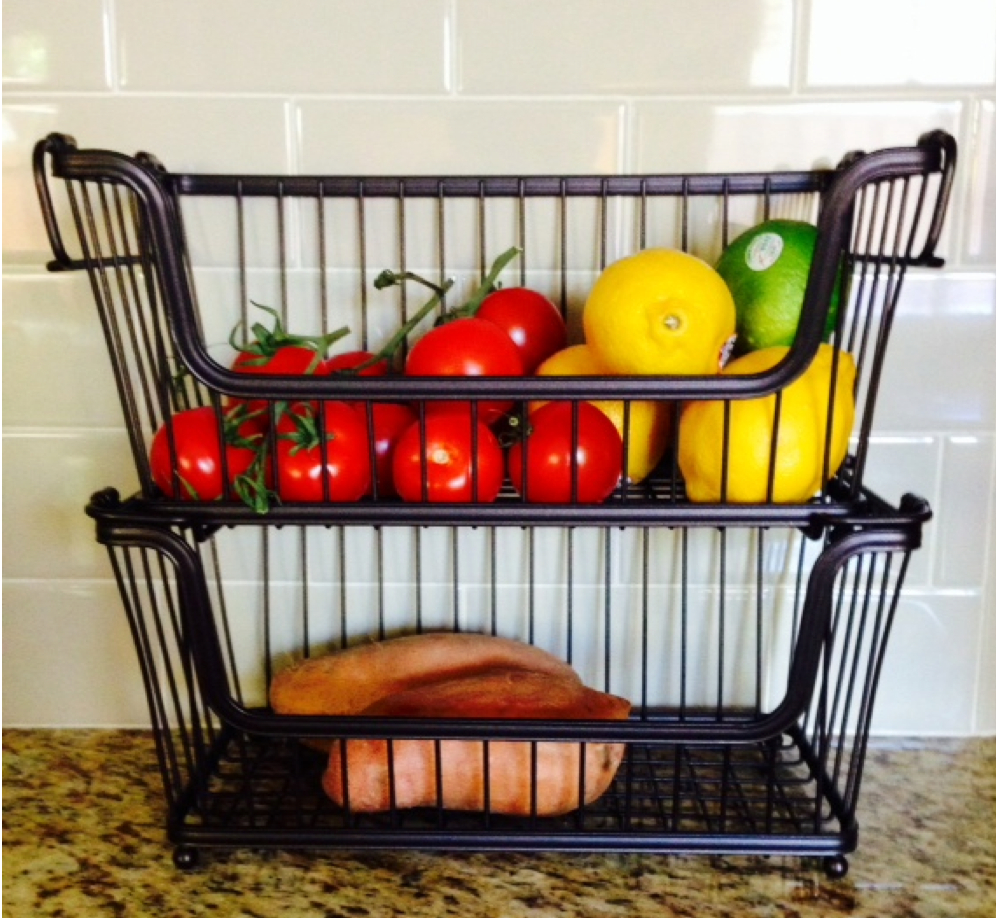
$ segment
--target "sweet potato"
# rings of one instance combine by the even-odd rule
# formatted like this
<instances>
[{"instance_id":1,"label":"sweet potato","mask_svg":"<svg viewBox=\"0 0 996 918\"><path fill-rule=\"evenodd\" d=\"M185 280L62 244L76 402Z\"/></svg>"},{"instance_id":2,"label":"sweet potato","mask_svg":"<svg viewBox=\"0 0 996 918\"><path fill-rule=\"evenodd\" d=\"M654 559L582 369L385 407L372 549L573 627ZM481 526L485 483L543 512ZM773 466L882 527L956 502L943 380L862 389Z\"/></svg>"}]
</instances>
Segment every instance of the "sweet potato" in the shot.
<instances>
[{"instance_id":1,"label":"sweet potato","mask_svg":"<svg viewBox=\"0 0 996 918\"><path fill-rule=\"evenodd\" d=\"M281 714L314 715L355 715L384 697L427 683L497 667L521 669L554 674L580 682L579 677L569 665L553 655L531 645L505 638L471 633L427 633L360 645L321 657L308 659L278 673L270 686L270 702L274 711Z\"/></svg>"},{"instance_id":2,"label":"sweet potato","mask_svg":"<svg viewBox=\"0 0 996 918\"><path fill-rule=\"evenodd\" d=\"M358 739L334 742L322 786L333 801L356 812L371 812L436 805L439 788L444 808L516 815L559 815L595 801L608 788L622 759L625 744L515 741ZM403 717L578 720L625 719L631 711L629 701L585 687L580 681L555 674L498 668L420 686L382 699L364 711L365 715ZM343 766L348 776L348 802L344 791ZM583 776L581 765L582 746L584 758Z\"/></svg>"}]
</instances>

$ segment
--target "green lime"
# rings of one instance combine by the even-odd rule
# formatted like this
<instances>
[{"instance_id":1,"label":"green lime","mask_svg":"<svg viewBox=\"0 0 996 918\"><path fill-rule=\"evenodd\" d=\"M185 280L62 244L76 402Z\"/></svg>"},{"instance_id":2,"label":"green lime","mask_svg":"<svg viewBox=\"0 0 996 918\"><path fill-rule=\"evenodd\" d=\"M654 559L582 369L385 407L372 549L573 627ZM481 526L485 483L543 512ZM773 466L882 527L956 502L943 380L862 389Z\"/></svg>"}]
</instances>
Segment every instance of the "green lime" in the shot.
<instances>
[{"instance_id":1,"label":"green lime","mask_svg":"<svg viewBox=\"0 0 996 918\"><path fill-rule=\"evenodd\" d=\"M737 315L737 354L773 346L791 346L796 335L817 237L816 227L804 221L773 219L749 229L729 244L715 266L729 287L734 299ZM840 283L834 287L823 341L827 341L836 323Z\"/></svg>"}]
</instances>

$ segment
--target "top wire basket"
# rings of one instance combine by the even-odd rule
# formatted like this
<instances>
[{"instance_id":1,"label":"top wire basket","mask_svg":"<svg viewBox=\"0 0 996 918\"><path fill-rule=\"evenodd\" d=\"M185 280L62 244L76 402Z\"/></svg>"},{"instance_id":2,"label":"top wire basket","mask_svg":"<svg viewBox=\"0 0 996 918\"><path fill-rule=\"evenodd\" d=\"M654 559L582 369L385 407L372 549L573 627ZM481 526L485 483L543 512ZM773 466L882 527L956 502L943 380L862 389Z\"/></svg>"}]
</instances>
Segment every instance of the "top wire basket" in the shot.
<instances>
[{"instance_id":1,"label":"top wire basket","mask_svg":"<svg viewBox=\"0 0 996 918\"><path fill-rule=\"evenodd\" d=\"M884 360L906 268L941 266L937 251L957 158L954 138L935 130L910 147L849 154L837 168L796 172L593 176L331 176L190 174L170 172L151 155L79 149L70 137L53 133L36 145L34 163L40 201L54 257L51 270L86 270L99 310L140 484L138 499L161 512L214 521L322 521L434 524L774 524L821 526L866 500L863 482ZM413 342L495 279L490 270L503 255L514 254L499 283L540 291L558 307L573 342L580 340L582 313L590 287L609 264L648 248L680 249L712 264L741 231L777 217L812 223L818 230L795 341L773 366L743 375L437 376L400 373ZM497 437L526 426L531 407L543 400L570 404L572 438L579 440L579 407L584 401L615 402L625 471L606 500L584 500L575 477L565 500L534 499L504 472L496 496L480 493L479 423L496 399L510 406ZM327 480L316 499L291 499L281 489L280 421L291 405L348 402L372 430L379 405L403 403L420 424L421 488L415 499L400 499L378 464L375 437L360 444L372 476L363 493L339 493ZM193 408L209 408L215 438L225 439L233 405L251 406L267 465L254 481L266 504L250 508L231 454L222 449L219 499L206 500L184 481L173 421ZM274 330L342 352L376 353L388 343L399 345L386 376L347 372L265 375L234 370L239 353ZM782 396L823 350L830 361L813 415L825 428L813 494L779 496L777 462L792 449ZM440 403L459 402L469 413L472 490L463 499L431 499L426 468L433 459L424 421ZM681 463L683 420L690 402L720 405L712 446L718 479L711 497L692 494ZM764 397L770 401L770 423L751 494L734 494L739 453L736 402ZM664 415L669 438L650 474L627 475L625 463L639 436L634 418L640 402L653 402ZM843 463L832 457L835 409L854 390L854 419ZM166 484L150 459L150 447L158 430L165 429ZM317 410L317 443L336 436L325 413ZM427 283L374 284L384 270Z\"/></svg>"}]
</instances>

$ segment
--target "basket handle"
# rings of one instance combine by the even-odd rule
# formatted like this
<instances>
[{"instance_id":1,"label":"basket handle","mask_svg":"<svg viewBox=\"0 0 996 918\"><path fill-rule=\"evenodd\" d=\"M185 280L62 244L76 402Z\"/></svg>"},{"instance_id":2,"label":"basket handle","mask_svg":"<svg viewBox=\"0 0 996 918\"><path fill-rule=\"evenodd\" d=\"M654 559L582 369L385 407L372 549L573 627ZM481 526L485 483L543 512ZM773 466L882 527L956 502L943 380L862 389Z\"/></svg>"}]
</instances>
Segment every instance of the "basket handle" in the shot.
<instances>
[{"instance_id":1,"label":"basket handle","mask_svg":"<svg viewBox=\"0 0 996 918\"><path fill-rule=\"evenodd\" d=\"M47 236L55 259L46 266L51 271L77 270L83 267L83 263L71 257L66 250L56 216L46 169L46 156L76 149L76 142L70 135L52 133L35 144L33 152L32 163L35 183Z\"/></svg>"},{"instance_id":2,"label":"basket handle","mask_svg":"<svg viewBox=\"0 0 996 918\"><path fill-rule=\"evenodd\" d=\"M923 134L918 140L918 146L925 149L932 149L940 161L941 179L931 222L923 248L915 264L938 268L944 266L944 259L937 256L935 252L944 222L947 209L950 199L957 159L957 143L954 137L945 131L938 129Z\"/></svg>"}]
</instances>

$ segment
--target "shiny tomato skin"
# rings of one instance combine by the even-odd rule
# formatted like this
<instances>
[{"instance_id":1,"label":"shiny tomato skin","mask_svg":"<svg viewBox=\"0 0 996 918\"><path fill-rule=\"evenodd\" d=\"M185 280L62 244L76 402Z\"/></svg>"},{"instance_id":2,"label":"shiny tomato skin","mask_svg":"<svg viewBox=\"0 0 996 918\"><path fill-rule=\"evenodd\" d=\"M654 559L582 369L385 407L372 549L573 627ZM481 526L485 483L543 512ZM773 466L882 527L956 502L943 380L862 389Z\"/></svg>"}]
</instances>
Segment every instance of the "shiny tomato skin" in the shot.
<instances>
[{"instance_id":1,"label":"shiny tomato skin","mask_svg":"<svg viewBox=\"0 0 996 918\"><path fill-rule=\"evenodd\" d=\"M554 353L567 346L567 328L564 318L551 300L536 291L522 287L502 288L488 295L483 301L477 312L477 317L494 323L509 336L518 348L527 374L532 374L538 365Z\"/></svg>"},{"instance_id":2,"label":"shiny tomato skin","mask_svg":"<svg viewBox=\"0 0 996 918\"><path fill-rule=\"evenodd\" d=\"M153 480L166 496L183 500L213 501L225 497L224 470L230 485L239 476L247 472L256 455L253 449L225 444L223 465L219 418L214 408L206 406L181 411L168 420L155 434L150 449L150 463ZM250 423L240 428L240 434L247 438L255 433L258 439L263 435Z\"/></svg>"},{"instance_id":3,"label":"shiny tomato skin","mask_svg":"<svg viewBox=\"0 0 996 918\"><path fill-rule=\"evenodd\" d=\"M232 370L240 374L270 376L274 375L287 376L310 375L318 372L322 364L321 356L311 348L295 345L283 345L271 357L265 357L242 351L238 353L232 365ZM272 400L254 399L249 400L230 398L227 403L233 407L239 404L246 404L250 412L267 412Z\"/></svg>"},{"instance_id":4,"label":"shiny tomato skin","mask_svg":"<svg viewBox=\"0 0 996 918\"><path fill-rule=\"evenodd\" d=\"M353 406L341 401L321 402L322 431L318 414L310 404L298 403L287 410L277 423L276 468L275 482L277 495L285 502L349 502L358 500L368 492L371 480L371 467L366 428ZM314 424L319 436L324 432L325 442L304 443L296 442L299 428L291 414L308 419Z\"/></svg>"},{"instance_id":5,"label":"shiny tomato skin","mask_svg":"<svg viewBox=\"0 0 996 918\"><path fill-rule=\"evenodd\" d=\"M411 502L469 502L490 503L496 499L504 479L504 455L496 437L486 424L478 422L475 429L463 413L426 415L424 422L416 422L407 428L396 444L393 461L393 475L395 487L403 500ZM423 466L426 471L427 493L423 493ZM423 439L427 461L423 464Z\"/></svg>"},{"instance_id":6,"label":"shiny tomato skin","mask_svg":"<svg viewBox=\"0 0 996 918\"><path fill-rule=\"evenodd\" d=\"M357 367L364 366L355 374L363 377L385 376L390 374L390 363L385 359L376 359L376 355L368 351L356 350L332 356L323 362L317 372L323 375L331 375L345 371L356 370Z\"/></svg>"},{"instance_id":7,"label":"shiny tomato skin","mask_svg":"<svg viewBox=\"0 0 996 918\"><path fill-rule=\"evenodd\" d=\"M426 333L412 348L406 361L405 374L409 376L437 376L466 377L489 376L523 376L525 372L520 353L513 341L495 324L479 318L463 318L446 323ZM478 400L478 418L486 423L494 423L513 408L513 401ZM430 413L441 404L449 406L453 403L433 403L429 408Z\"/></svg>"},{"instance_id":8,"label":"shiny tomato skin","mask_svg":"<svg viewBox=\"0 0 996 918\"><path fill-rule=\"evenodd\" d=\"M573 408L571 402L549 402L529 415L530 429L525 438L511 446L508 458L508 470L513 485L526 501L534 503L572 503L574 467L577 469L577 503L602 503L618 485L622 471L622 440L613 423L600 410L585 402L578 403L576 444L574 440Z\"/></svg>"},{"instance_id":9,"label":"shiny tomato skin","mask_svg":"<svg viewBox=\"0 0 996 918\"><path fill-rule=\"evenodd\" d=\"M378 497L392 497L397 495L393 477L393 455L398 440L407 428L417 420L417 413L407 405L396 403L372 403L370 407L373 423L373 442L375 457L375 477ZM370 416L365 404L355 406L369 442L369 424ZM373 495L373 478L366 494Z\"/></svg>"}]
</instances>

